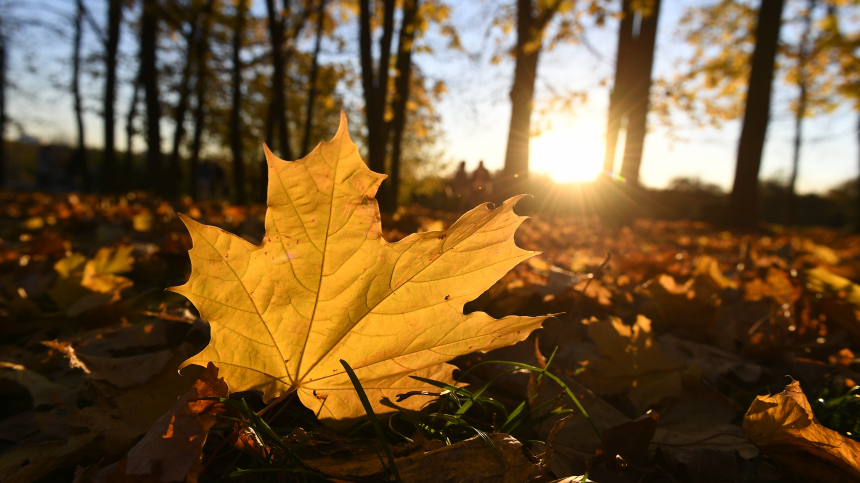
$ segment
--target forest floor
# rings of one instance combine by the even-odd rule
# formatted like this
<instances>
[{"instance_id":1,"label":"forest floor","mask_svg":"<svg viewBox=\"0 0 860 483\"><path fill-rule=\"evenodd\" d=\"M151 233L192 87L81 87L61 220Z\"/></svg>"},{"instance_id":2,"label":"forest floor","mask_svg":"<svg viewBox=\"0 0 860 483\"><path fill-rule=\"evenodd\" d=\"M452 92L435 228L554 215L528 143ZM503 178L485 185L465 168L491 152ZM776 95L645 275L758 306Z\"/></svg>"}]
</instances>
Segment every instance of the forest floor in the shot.
<instances>
[{"instance_id":1,"label":"forest floor","mask_svg":"<svg viewBox=\"0 0 860 483\"><path fill-rule=\"evenodd\" d=\"M196 398L205 392L227 396L212 370L191 366L177 373L180 364L207 344L210 329L187 299L163 289L188 281L191 240L177 213L223 228L257 244L263 235L264 206L240 207L218 202L165 202L140 193L121 197L0 193L0 481L60 481L392 481L382 450L391 446L405 481L525 481L549 481L583 474L600 483L635 481L860 481L860 285L860 237L825 229L772 229L752 235L721 231L699 222L638 221L629 227L609 227L594 219L532 217L515 235L518 246L543 253L522 263L466 308L495 316L558 314L522 343L486 354L467 355L452 361L466 373L464 389L449 388L419 416L393 419L383 426L386 442L379 441L369 424L340 434L327 429L293 397L267 409L257 393L233 393L227 403ZM458 215L413 207L382 218L385 238L394 241L414 232L444 230ZM167 428L161 439L195 426L184 446L160 447L150 439L159 425ZM529 364L545 372L502 364L477 364L491 360ZM462 412L464 398L477 404ZM464 431L447 430L451 424L464 426Z\"/></svg>"}]
</instances>

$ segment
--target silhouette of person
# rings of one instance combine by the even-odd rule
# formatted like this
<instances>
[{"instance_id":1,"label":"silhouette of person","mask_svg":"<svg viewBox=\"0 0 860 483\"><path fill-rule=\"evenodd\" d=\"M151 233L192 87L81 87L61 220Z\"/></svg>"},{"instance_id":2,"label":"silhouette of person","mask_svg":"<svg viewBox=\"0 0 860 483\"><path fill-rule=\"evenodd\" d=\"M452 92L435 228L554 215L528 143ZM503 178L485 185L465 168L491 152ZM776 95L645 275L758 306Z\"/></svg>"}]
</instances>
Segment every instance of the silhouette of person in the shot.
<instances>
[{"instance_id":1,"label":"silhouette of person","mask_svg":"<svg viewBox=\"0 0 860 483\"><path fill-rule=\"evenodd\" d=\"M461 210L465 208L470 199L471 185L465 166L465 161L461 161L458 170L455 174L451 184L452 194L457 208Z\"/></svg>"},{"instance_id":2,"label":"silhouette of person","mask_svg":"<svg viewBox=\"0 0 860 483\"><path fill-rule=\"evenodd\" d=\"M471 191L472 199L470 202L470 206L474 206L489 199L492 194L492 182L490 173L484 166L482 161L480 161L478 166L472 175L471 182Z\"/></svg>"}]
</instances>

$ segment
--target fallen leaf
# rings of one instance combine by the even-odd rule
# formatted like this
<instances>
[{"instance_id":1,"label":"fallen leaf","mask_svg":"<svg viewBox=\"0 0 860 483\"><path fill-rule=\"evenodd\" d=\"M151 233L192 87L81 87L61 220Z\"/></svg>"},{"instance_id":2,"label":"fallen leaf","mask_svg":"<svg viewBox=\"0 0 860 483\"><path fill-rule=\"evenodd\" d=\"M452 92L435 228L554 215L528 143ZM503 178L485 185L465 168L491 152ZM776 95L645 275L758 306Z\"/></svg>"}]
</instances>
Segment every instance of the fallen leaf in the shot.
<instances>
[{"instance_id":1,"label":"fallen leaf","mask_svg":"<svg viewBox=\"0 0 860 483\"><path fill-rule=\"evenodd\" d=\"M604 431L602 441L593 460L594 466L603 463L613 467L618 465L617 459L621 459L624 465L631 465L639 469L649 467L649 454L648 449L657 428L659 416L656 412L648 411L645 415L634 421L626 422Z\"/></svg>"},{"instance_id":2,"label":"fallen leaf","mask_svg":"<svg viewBox=\"0 0 860 483\"><path fill-rule=\"evenodd\" d=\"M601 356L589 362L582 373L578 378L588 387L605 396L622 393L628 398L636 414L642 414L652 406L665 398L678 395L681 391L681 375L679 371L683 366L682 362L673 356L665 352L655 340L651 328L651 321L645 317L640 315L633 326L626 325L617 316L601 320L594 318L587 322L588 336L594 341Z\"/></svg>"},{"instance_id":3,"label":"fallen leaf","mask_svg":"<svg viewBox=\"0 0 860 483\"><path fill-rule=\"evenodd\" d=\"M768 396L758 396L745 415L743 425L746 438L769 456L785 465L802 478L819 482L850 482L860 480L860 443L846 437L819 424L798 382L793 380L780 394Z\"/></svg>"},{"instance_id":4,"label":"fallen leaf","mask_svg":"<svg viewBox=\"0 0 860 483\"><path fill-rule=\"evenodd\" d=\"M735 290L738 286L738 283L724 276L719 266L719 262L714 258L706 255L697 259L693 273L694 278L711 283L717 288L722 289L730 288Z\"/></svg>"},{"instance_id":5,"label":"fallen leaf","mask_svg":"<svg viewBox=\"0 0 860 483\"><path fill-rule=\"evenodd\" d=\"M119 291L132 285L132 281L118 274L131 271L133 260L130 253L134 250L134 246L122 246L117 248L101 248L93 259L86 262L81 281L81 285L95 292L102 293L109 293Z\"/></svg>"},{"instance_id":6,"label":"fallen leaf","mask_svg":"<svg viewBox=\"0 0 860 483\"><path fill-rule=\"evenodd\" d=\"M52 406L62 401L68 389L51 381L41 374L28 370L22 365L13 363L0 361L0 378L14 382L28 390L33 398L33 407L46 406Z\"/></svg>"},{"instance_id":7,"label":"fallen leaf","mask_svg":"<svg viewBox=\"0 0 860 483\"><path fill-rule=\"evenodd\" d=\"M69 341L43 341L42 344L60 351L69 361L69 367L82 369L88 378L105 381L119 388L125 388L144 383L162 371L173 355L173 351L165 350L128 357L108 357L92 355L76 351Z\"/></svg>"},{"instance_id":8,"label":"fallen leaf","mask_svg":"<svg viewBox=\"0 0 860 483\"><path fill-rule=\"evenodd\" d=\"M218 369L210 363L205 372L185 394L153 425L140 442L129 451L122 475L131 476L158 476L158 482L196 482L200 469L203 448L210 429L217 421L216 416L225 410L224 405L216 401L200 399L206 397L226 397L228 392L227 384L223 380L218 378ZM107 479L111 481L111 475L106 475Z\"/></svg>"},{"instance_id":9,"label":"fallen leaf","mask_svg":"<svg viewBox=\"0 0 860 483\"><path fill-rule=\"evenodd\" d=\"M844 300L856 307L860 307L860 286L852 282L848 279L835 274L822 267L810 269L805 272L809 289L814 292L829 295L841 292L845 293Z\"/></svg>"},{"instance_id":10,"label":"fallen leaf","mask_svg":"<svg viewBox=\"0 0 860 483\"><path fill-rule=\"evenodd\" d=\"M87 260L85 256L79 253L73 253L61 259L54 264L55 271L63 278L68 278L72 276L74 272L85 264Z\"/></svg>"},{"instance_id":11,"label":"fallen leaf","mask_svg":"<svg viewBox=\"0 0 860 483\"><path fill-rule=\"evenodd\" d=\"M67 459L81 450L98 435L94 431L81 434L16 447L4 453L0 459L0 481L7 483L27 483L35 481L56 469L64 465Z\"/></svg>"},{"instance_id":12,"label":"fallen leaf","mask_svg":"<svg viewBox=\"0 0 860 483\"><path fill-rule=\"evenodd\" d=\"M515 265L535 254L516 247L512 236L524 219L512 212L518 196L492 211L486 204L469 211L446 231L415 234L391 244L383 238L375 195L384 177L367 169L348 133L344 115L333 141L320 144L305 159L286 163L266 150L270 179L265 237L258 247L228 232L182 217L193 238L191 275L187 284L170 289L189 298L212 327L210 345L182 365L216 363L233 391L260 390L266 400L293 392L328 425L348 426L365 413L339 361L344 358L354 369L376 411L384 414L393 410L378 403L385 397L431 387L407 377L415 375L451 383L453 367L445 363L460 354L489 350L525 339L546 317L507 317L497 320L480 311L463 315L463 305L478 296ZM406 409L418 409L427 401L413 398L406 405Z\"/></svg>"},{"instance_id":13,"label":"fallen leaf","mask_svg":"<svg viewBox=\"0 0 860 483\"><path fill-rule=\"evenodd\" d=\"M478 436L450 445L437 440L427 440L420 436L415 437L413 443L390 447L403 482L476 482L521 483L542 474L541 461L533 462L526 457L521 443L509 435L498 433L490 435L497 451L491 449L485 441ZM308 466L331 477L372 479L384 476L384 468L379 456L382 450L378 442L364 439L344 437L329 431L316 431L308 435L298 428L289 437L293 444L304 441L295 454ZM497 452L501 461L496 457Z\"/></svg>"},{"instance_id":14,"label":"fallen leaf","mask_svg":"<svg viewBox=\"0 0 860 483\"><path fill-rule=\"evenodd\" d=\"M657 338L661 348L668 354L685 361L687 368L686 373L695 372L708 379L715 380L720 376L728 374L733 374L745 382L754 383L761 377L763 370L761 366L747 361L737 355L729 353L711 346L679 338L668 333Z\"/></svg>"},{"instance_id":15,"label":"fallen leaf","mask_svg":"<svg viewBox=\"0 0 860 483\"><path fill-rule=\"evenodd\" d=\"M587 420L576 408L575 403L555 384L540 384L534 404L537 407L553 400L561 394L562 399L555 407L573 408L575 412L572 416L558 432L553 441L553 455L551 461L551 470L557 475L583 474L586 462L590 460L601 443L601 438L596 434ZM614 427L630 421L626 416L580 383L569 377L562 374L558 378L578 397L579 402L598 427ZM554 427L549 424L562 418L558 416L538 427L538 437L547 441ZM548 411L547 405L540 412Z\"/></svg>"},{"instance_id":16,"label":"fallen leaf","mask_svg":"<svg viewBox=\"0 0 860 483\"><path fill-rule=\"evenodd\" d=\"M117 248L101 248L93 259L88 260L81 254L73 253L56 262L53 267L59 276L54 284L47 292L54 301L63 308L67 316L74 317L88 311L118 301L121 291L133 285L131 280L118 274L132 270L133 260L131 254L134 246L122 246Z\"/></svg>"},{"instance_id":17,"label":"fallen leaf","mask_svg":"<svg viewBox=\"0 0 860 483\"><path fill-rule=\"evenodd\" d=\"M750 469L751 463L734 451L703 448L684 448L662 447L657 450L655 458L657 466L664 470L678 481L687 481L701 483L712 483L739 482L751 481L749 477L753 475L757 478L753 481L776 481L785 476L774 468L761 461L757 463L754 469Z\"/></svg>"}]
</instances>

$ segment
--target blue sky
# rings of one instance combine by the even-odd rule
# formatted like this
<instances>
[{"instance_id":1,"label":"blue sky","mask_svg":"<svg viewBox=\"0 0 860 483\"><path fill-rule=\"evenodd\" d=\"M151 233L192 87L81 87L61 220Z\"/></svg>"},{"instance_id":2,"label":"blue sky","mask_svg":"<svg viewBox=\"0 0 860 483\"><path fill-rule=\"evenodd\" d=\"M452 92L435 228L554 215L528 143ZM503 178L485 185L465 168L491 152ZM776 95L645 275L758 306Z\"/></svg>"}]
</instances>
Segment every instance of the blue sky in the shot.
<instances>
[{"instance_id":1,"label":"blue sky","mask_svg":"<svg viewBox=\"0 0 860 483\"><path fill-rule=\"evenodd\" d=\"M514 62L490 63L491 53L500 48L487 33L489 16L498 2L487 0L449 1L451 5L466 53L443 50L442 40L429 36L427 42L436 47L434 53L416 55L416 62L429 78L443 80L449 89L437 108L442 117L443 138L440 142L444 162L451 164L464 159L471 168L482 159L490 170L502 168L510 113L509 92ZM537 170L577 169L602 165L602 148L608 92L614 63L617 22L609 21L605 27L589 31L588 38L596 53L578 45L561 45L541 55L537 88L538 107L554 92L582 91L588 93L588 101L571 112L557 112L538 119L548 142L536 139L532 165ZM13 38L10 78L19 88L10 97L10 115L21 123L26 132L46 140L70 140L74 139L72 97L59 88L67 82L71 40L42 28L30 27ZM645 143L641 177L646 186L662 187L674 176L692 176L729 188L732 181L740 122L728 122L720 129L698 129L681 116L671 135L653 122ZM823 191L858 174L857 114L847 106L830 115L806 120L798 190L802 192ZM792 154L793 120L787 109L792 91L777 82L761 177L788 177ZM655 76L670 74L676 61L689 53L675 34L677 22L686 7L711 3L703 0L664 0L658 31ZM30 2L0 0L0 13L11 7L31 18L36 12L43 20L60 24L74 8L72 0L34 0ZM86 117L88 145L100 145L102 124L96 113L101 79L85 84L91 111ZM340 34L356 42L334 58L354 57L357 64L357 25L344 26ZM129 91L130 68L122 71L124 86L120 89L119 112L125 113ZM138 50L132 32L125 30L121 50L131 58ZM103 1L87 0L97 20L104 19ZM92 33L85 40L92 52L97 48ZM125 146L121 125L117 130L118 146ZM262 2L257 0L254 11L262 13ZM6 136L17 137L17 129L9 129ZM610 82L601 86L602 78Z\"/></svg>"}]
</instances>

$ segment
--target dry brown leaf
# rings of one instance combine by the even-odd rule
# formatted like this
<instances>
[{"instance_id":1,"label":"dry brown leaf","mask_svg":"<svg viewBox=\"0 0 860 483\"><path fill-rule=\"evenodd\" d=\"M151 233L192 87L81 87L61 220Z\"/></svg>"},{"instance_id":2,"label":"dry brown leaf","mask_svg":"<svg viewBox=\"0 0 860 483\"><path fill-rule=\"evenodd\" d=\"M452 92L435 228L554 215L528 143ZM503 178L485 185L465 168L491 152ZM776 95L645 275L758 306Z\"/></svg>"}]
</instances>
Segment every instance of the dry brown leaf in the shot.
<instances>
[{"instance_id":1,"label":"dry brown leaf","mask_svg":"<svg viewBox=\"0 0 860 483\"><path fill-rule=\"evenodd\" d=\"M119 388L124 388L145 383L163 370L167 363L173 356L173 351L167 350L127 357L107 357L92 355L76 351L69 341L43 341L42 344L60 351L69 361L70 367L82 369L88 378L107 382Z\"/></svg>"},{"instance_id":2,"label":"dry brown leaf","mask_svg":"<svg viewBox=\"0 0 860 483\"><path fill-rule=\"evenodd\" d=\"M498 433L490 435L501 459L501 464L488 444L478 436L448 446L437 440L427 440L420 436L415 437L413 443L391 447L401 479L406 483L435 482L474 482L521 483L543 474L539 459L531 462L524 454L522 444L514 438L505 434ZM377 441L344 437L329 430L314 431L296 454L307 465L329 476L337 478L362 478L369 479L384 475L384 468L379 456L382 450ZM294 443L305 440L308 434L297 428L289 438Z\"/></svg>"},{"instance_id":3,"label":"dry brown leaf","mask_svg":"<svg viewBox=\"0 0 860 483\"><path fill-rule=\"evenodd\" d=\"M225 410L224 405L216 401L200 399L206 397L227 397L228 388L224 380L218 378L218 369L210 363L205 372L195 383L150 429L139 443L129 451L125 464L120 464L116 471L121 474L107 474L107 481L123 481L123 476L131 476L133 481L139 477L149 477L165 483L187 481L191 483L196 482L201 466L202 450L210 429L216 422L216 416Z\"/></svg>"},{"instance_id":4,"label":"dry brown leaf","mask_svg":"<svg viewBox=\"0 0 860 483\"><path fill-rule=\"evenodd\" d=\"M695 373L702 377L714 380L721 376L731 373L747 383L755 383L763 374L763 368L757 364L748 362L739 356L708 345L682 339L670 334L664 334L658 338L661 347L666 353L684 361L687 366L686 373L691 374Z\"/></svg>"},{"instance_id":5,"label":"dry brown leaf","mask_svg":"<svg viewBox=\"0 0 860 483\"><path fill-rule=\"evenodd\" d=\"M584 416L577 411L558 432L553 442L553 455L551 461L551 469L557 475L583 474L585 464L594 454L601 442L601 438L596 434ZM561 374L559 378L577 397L582 406L599 428L614 427L630 421L625 415L596 395L590 390L572 378ZM554 407L576 408L575 404L558 386L550 384L540 384L535 402L535 407L552 400L561 394L564 398ZM547 440L552 431L552 427L548 421L538 428L539 439Z\"/></svg>"},{"instance_id":6,"label":"dry brown leaf","mask_svg":"<svg viewBox=\"0 0 860 483\"><path fill-rule=\"evenodd\" d=\"M644 468L649 466L649 456L648 447L655 434L659 420L659 415L653 411L648 411L645 415L634 421L626 422L604 431L602 441L593 460L594 465L604 463L612 467L617 466L619 457L627 465L631 465L638 468Z\"/></svg>"},{"instance_id":7,"label":"dry brown leaf","mask_svg":"<svg viewBox=\"0 0 860 483\"><path fill-rule=\"evenodd\" d=\"M595 343L601 356L588 363L579 378L585 385L602 395L625 394L637 414L642 414L652 406L665 398L678 395L682 390L680 370L683 366L680 360L664 352L655 340L651 331L651 321L645 317L640 315L633 326L626 325L617 316L601 320L594 318L587 322L587 334Z\"/></svg>"},{"instance_id":8,"label":"dry brown leaf","mask_svg":"<svg viewBox=\"0 0 860 483\"><path fill-rule=\"evenodd\" d=\"M35 481L65 464L67 460L80 451L98 435L94 432L87 432L81 434L73 435L63 438L53 438L47 441L17 447L7 452L0 457L0 481L7 483L27 483Z\"/></svg>"},{"instance_id":9,"label":"dry brown leaf","mask_svg":"<svg viewBox=\"0 0 860 483\"><path fill-rule=\"evenodd\" d=\"M43 405L53 405L63 401L68 391L68 389L51 381L41 374L26 369L23 365L9 362L0 361L0 378L11 381L25 388L31 395L33 399L33 406L36 407Z\"/></svg>"},{"instance_id":10,"label":"dry brown leaf","mask_svg":"<svg viewBox=\"0 0 860 483\"><path fill-rule=\"evenodd\" d=\"M860 480L860 443L822 426L815 417L798 381L793 381L780 394L757 397L744 417L743 427L746 438L769 456L787 466L798 475L810 481L823 482L855 482Z\"/></svg>"}]
</instances>

